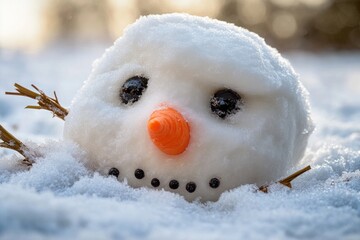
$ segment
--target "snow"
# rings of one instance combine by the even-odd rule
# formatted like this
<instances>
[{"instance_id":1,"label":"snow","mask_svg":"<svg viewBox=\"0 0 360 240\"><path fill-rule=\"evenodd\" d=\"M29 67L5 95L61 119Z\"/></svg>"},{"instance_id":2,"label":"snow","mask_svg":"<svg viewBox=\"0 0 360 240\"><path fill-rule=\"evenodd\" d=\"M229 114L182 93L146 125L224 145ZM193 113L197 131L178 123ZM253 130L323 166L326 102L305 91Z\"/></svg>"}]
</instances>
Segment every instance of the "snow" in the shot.
<instances>
[{"instance_id":1,"label":"snow","mask_svg":"<svg viewBox=\"0 0 360 240\"><path fill-rule=\"evenodd\" d=\"M0 239L231 239L360 239L360 127L359 70L360 53L349 53L327 53L317 55L301 53L294 53L287 55L309 92L313 118L317 128L312 135L304 158L300 165L311 164L312 169L294 181L292 190L274 184L268 194L254 191L255 185L245 185L222 195L219 201L212 203L189 203L177 194L140 188L134 189L110 177L104 177L87 169L80 160L85 157L84 153L71 144L61 142L63 123L60 119L52 119L50 114L44 111L24 110L24 106L33 101L11 96L0 95L0 122L16 136L47 154L28 172L16 166L16 157L11 151L0 150ZM12 90L14 81L27 86L34 83L49 93L56 89L61 102L67 107L91 69L91 62L103 52L104 45L75 48L57 46L36 55L29 55L1 50L0 67L0 92Z\"/></svg>"},{"instance_id":2,"label":"snow","mask_svg":"<svg viewBox=\"0 0 360 240\"><path fill-rule=\"evenodd\" d=\"M113 166L120 171L120 180L127 179L130 186L151 186L151 180L157 177L160 181L160 188L179 193L189 200L217 200L222 192L244 184L253 183L260 185L282 178L290 168L296 165L303 155L312 126L307 103L307 95L290 64L274 49L267 46L263 39L253 33L225 22L182 14L144 16L127 28L122 36L105 53L96 63L91 74L71 105L69 114L66 118L64 129L64 139L76 142L88 155L86 164L89 168L106 174ZM164 105L175 110L188 122L190 139L186 150L180 154L164 154L151 140L147 127L150 116ZM241 110L225 119L221 119L210 110L210 100L217 91L227 88L231 89L242 96L244 103ZM120 101L119 92L124 82L134 76L142 76L149 79L147 88L137 103L125 105ZM215 189L209 188L209 182L213 177L221 180L220 186ZM140 181L134 175L135 169L142 169L146 176ZM193 181L196 185L196 192L188 192L184 186ZM168 183L174 179L181 185L175 190L170 188ZM170 138L178 140L176 136Z\"/></svg>"}]
</instances>

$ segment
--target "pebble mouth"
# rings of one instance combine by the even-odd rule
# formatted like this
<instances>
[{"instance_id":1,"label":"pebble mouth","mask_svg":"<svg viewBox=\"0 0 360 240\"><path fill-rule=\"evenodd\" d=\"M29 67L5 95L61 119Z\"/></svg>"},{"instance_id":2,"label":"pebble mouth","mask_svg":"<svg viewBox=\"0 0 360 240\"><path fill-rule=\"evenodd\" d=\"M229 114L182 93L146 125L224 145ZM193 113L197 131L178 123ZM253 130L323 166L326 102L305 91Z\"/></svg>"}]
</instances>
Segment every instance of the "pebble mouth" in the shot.
<instances>
[{"instance_id":1,"label":"pebble mouth","mask_svg":"<svg viewBox=\"0 0 360 240\"><path fill-rule=\"evenodd\" d=\"M190 193L194 193L196 190L197 186L195 182L191 181L187 183L186 183L185 187L186 191ZM220 186L220 182L219 178L211 178L208 183L208 186L213 189L215 189L219 187ZM175 179L173 179L168 182L168 187L173 190L175 190L181 187L179 181ZM143 169L138 168L134 171L134 175L136 179L141 180L145 177L145 173ZM117 168L113 167L108 172L108 176L113 176L117 178L120 176L120 172ZM155 177L153 178L152 178L150 183L152 187L156 188L160 187L161 183L159 179Z\"/></svg>"}]
</instances>

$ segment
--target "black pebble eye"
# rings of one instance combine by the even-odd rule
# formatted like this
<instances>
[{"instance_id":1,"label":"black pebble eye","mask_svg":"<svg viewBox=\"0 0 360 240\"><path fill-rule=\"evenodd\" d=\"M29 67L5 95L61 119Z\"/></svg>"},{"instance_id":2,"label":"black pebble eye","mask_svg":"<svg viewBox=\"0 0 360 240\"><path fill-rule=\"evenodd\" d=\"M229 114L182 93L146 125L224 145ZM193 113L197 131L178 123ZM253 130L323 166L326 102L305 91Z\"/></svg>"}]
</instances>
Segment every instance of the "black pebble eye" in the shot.
<instances>
[{"instance_id":1,"label":"black pebble eye","mask_svg":"<svg viewBox=\"0 0 360 240\"><path fill-rule=\"evenodd\" d=\"M148 83L148 79L144 77L136 76L134 76L127 80L123 85L120 91L120 95L121 101L125 104L133 103L139 100L141 96L147 87Z\"/></svg>"},{"instance_id":2,"label":"black pebble eye","mask_svg":"<svg viewBox=\"0 0 360 240\"><path fill-rule=\"evenodd\" d=\"M241 104L241 98L239 94L234 91L230 89L223 89L218 91L217 91L211 99L210 102L212 112L219 116L220 118L224 119L227 115L236 113L240 109L239 105Z\"/></svg>"}]
</instances>

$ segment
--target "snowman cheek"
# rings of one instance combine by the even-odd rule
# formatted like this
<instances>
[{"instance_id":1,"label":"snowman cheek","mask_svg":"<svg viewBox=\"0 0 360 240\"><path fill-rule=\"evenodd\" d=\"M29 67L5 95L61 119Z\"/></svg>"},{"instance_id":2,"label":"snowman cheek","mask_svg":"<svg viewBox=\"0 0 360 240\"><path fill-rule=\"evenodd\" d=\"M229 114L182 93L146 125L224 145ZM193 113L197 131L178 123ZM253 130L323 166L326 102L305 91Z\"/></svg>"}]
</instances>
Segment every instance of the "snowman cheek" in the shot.
<instances>
[{"instance_id":1,"label":"snowman cheek","mask_svg":"<svg viewBox=\"0 0 360 240\"><path fill-rule=\"evenodd\" d=\"M171 155L178 155L184 152L189 145L190 137L190 129L189 125L187 121L182 114L173 108L169 107L163 107L163 108L156 110L151 114L147 124L148 133L153 144L161 151L166 154Z\"/></svg>"}]
</instances>

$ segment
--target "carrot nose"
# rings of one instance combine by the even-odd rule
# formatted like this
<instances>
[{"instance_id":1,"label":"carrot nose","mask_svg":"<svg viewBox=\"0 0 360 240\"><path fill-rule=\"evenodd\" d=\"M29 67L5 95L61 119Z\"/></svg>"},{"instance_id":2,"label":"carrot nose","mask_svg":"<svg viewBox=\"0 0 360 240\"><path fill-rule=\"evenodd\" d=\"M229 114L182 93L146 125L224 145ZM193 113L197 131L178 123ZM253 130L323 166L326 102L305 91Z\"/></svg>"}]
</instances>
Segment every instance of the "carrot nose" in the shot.
<instances>
[{"instance_id":1,"label":"carrot nose","mask_svg":"<svg viewBox=\"0 0 360 240\"><path fill-rule=\"evenodd\" d=\"M162 109L156 110L152 113L148 121L148 131L151 139L153 143L157 146L159 150L169 155L178 155L185 151L189 143L190 137L190 128L187 122L181 113L170 107L167 107Z\"/></svg>"}]
</instances>

